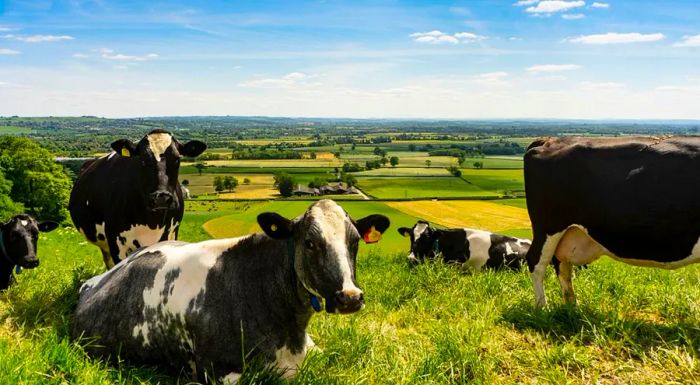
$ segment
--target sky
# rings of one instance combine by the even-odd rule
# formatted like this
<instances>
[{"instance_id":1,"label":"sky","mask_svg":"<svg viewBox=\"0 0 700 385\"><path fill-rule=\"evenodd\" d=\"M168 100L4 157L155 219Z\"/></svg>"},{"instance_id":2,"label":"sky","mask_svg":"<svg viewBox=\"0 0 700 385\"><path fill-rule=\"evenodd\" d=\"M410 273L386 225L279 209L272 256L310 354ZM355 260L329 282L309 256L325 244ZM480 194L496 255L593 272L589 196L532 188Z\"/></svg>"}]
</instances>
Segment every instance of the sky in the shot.
<instances>
[{"instance_id":1,"label":"sky","mask_svg":"<svg viewBox=\"0 0 700 385\"><path fill-rule=\"evenodd\" d=\"M114 117L209 115L252 115L308 117L484 119L538 118L557 119L700 119L700 0L653 1L641 0L500 0L436 1L134 1L128 0L0 1L0 116L95 116Z\"/></svg>"}]
</instances>

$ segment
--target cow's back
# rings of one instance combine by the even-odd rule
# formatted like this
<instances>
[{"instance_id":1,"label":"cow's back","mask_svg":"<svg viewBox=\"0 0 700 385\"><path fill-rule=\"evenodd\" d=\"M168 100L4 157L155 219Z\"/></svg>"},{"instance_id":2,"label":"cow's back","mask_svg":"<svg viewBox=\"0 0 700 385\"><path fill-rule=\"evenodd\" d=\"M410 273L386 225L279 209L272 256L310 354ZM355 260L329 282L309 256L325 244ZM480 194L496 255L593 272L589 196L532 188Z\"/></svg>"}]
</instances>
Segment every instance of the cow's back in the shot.
<instances>
[{"instance_id":1,"label":"cow's back","mask_svg":"<svg viewBox=\"0 0 700 385\"><path fill-rule=\"evenodd\" d=\"M573 224L584 226L592 237L614 253L621 256L652 256L654 260L669 261L686 256L700 234L700 200L697 193L700 189L700 137L658 138L615 138L611 139L566 137L541 140L530 146L525 156L525 184L528 208L535 235L554 234Z\"/></svg>"}]
</instances>

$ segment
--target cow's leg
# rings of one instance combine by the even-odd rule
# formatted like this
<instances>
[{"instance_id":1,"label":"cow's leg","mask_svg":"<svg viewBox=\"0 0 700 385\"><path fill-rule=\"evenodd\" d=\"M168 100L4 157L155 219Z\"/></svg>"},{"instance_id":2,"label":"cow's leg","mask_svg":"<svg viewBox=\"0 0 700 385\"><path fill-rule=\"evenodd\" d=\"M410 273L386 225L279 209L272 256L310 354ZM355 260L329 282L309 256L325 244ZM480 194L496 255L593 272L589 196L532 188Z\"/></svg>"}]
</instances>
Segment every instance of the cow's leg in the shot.
<instances>
[{"instance_id":1,"label":"cow's leg","mask_svg":"<svg viewBox=\"0 0 700 385\"><path fill-rule=\"evenodd\" d=\"M552 261L556 247L563 234L563 232L552 235L535 234L532 245L528 251L527 255L528 265L535 295L535 306L542 307L546 305L546 299L543 285L546 268Z\"/></svg>"},{"instance_id":2,"label":"cow's leg","mask_svg":"<svg viewBox=\"0 0 700 385\"><path fill-rule=\"evenodd\" d=\"M101 249L100 251L101 251L103 258L103 260L107 269L108 270L114 267L114 265L115 265L109 252Z\"/></svg>"},{"instance_id":3,"label":"cow's leg","mask_svg":"<svg viewBox=\"0 0 700 385\"><path fill-rule=\"evenodd\" d=\"M572 281L572 269L573 265L567 261L559 261L555 256L554 260L558 261L556 270L562 291L563 299L565 303L574 304L575 302L575 296Z\"/></svg>"},{"instance_id":4,"label":"cow's leg","mask_svg":"<svg viewBox=\"0 0 700 385\"><path fill-rule=\"evenodd\" d=\"M108 270L113 267L121 261L120 256L120 250L117 244L119 236L119 234L110 234L108 231L107 237L109 249L109 253L111 256L111 258L105 258L105 263Z\"/></svg>"}]
</instances>

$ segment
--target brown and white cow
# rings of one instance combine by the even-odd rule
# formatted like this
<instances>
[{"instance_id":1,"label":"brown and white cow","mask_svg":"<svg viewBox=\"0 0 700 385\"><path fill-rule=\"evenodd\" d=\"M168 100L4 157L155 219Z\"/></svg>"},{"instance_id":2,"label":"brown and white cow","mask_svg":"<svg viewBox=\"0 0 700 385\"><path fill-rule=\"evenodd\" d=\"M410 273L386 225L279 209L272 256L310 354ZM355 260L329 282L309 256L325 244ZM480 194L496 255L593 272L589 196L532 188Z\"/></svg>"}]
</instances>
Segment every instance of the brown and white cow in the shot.
<instances>
[{"instance_id":1,"label":"brown and white cow","mask_svg":"<svg viewBox=\"0 0 700 385\"><path fill-rule=\"evenodd\" d=\"M545 270L550 263L554 264L566 302L575 302L572 280L572 266L591 263L604 254L628 264L673 269L700 262L700 137L670 137L664 138L642 137L602 138L561 137L538 140L530 145L524 158L524 172L528 211L531 219L534 239L527 258L535 293L535 304L542 307L546 303L543 285Z\"/></svg>"}]
</instances>

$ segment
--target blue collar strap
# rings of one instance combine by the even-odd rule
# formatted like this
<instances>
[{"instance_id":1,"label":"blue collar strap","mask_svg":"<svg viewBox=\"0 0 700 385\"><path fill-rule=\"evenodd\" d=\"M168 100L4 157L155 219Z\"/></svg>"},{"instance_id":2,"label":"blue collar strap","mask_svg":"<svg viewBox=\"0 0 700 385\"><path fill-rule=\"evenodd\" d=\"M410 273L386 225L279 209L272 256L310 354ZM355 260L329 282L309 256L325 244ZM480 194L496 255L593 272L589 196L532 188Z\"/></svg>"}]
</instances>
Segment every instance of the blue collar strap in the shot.
<instances>
[{"instance_id":1,"label":"blue collar strap","mask_svg":"<svg viewBox=\"0 0 700 385\"><path fill-rule=\"evenodd\" d=\"M293 238L289 237L287 242L287 246L290 263L292 272L292 276L295 282L298 279L296 275L295 264L295 250ZM309 293L310 299L310 304L313 309L316 313L321 311L321 303L318 297L311 293ZM301 287L304 287L303 283Z\"/></svg>"}]
</instances>

